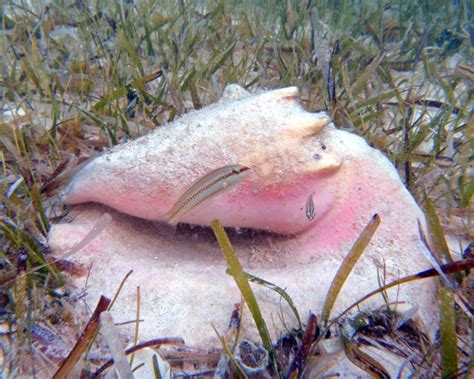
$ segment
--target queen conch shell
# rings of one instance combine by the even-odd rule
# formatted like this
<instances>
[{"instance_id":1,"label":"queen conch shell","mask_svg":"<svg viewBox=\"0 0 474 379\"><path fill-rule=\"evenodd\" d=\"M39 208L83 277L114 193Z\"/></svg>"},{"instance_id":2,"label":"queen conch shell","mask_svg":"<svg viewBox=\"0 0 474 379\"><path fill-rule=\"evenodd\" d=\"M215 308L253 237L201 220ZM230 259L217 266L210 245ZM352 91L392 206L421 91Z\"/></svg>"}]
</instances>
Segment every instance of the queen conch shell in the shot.
<instances>
[{"instance_id":1,"label":"queen conch shell","mask_svg":"<svg viewBox=\"0 0 474 379\"><path fill-rule=\"evenodd\" d=\"M329 125L329 118L324 113L309 113L302 109L297 100L298 91L296 86L275 90L252 96L240 87L233 85L226 88L221 102L199 111L190 113L170 124L156 129L153 133L113 148L94 158L78 171L63 191L63 198L66 204L75 204L89 201L101 203L133 216L154 220L163 220L165 214L173 205L181 194L196 180L213 170L227 165L240 164L251 168L249 177L234 189L184 216L181 221L209 225L213 218L217 218L226 226L251 227L284 234L296 234L310 227L304 214L288 207L284 210L279 203L278 217L270 211L275 208L277 200L299 197L303 205L308 195L308 178L332 174L341 165L344 155L339 145L325 140L324 128Z\"/></svg>"},{"instance_id":2,"label":"queen conch shell","mask_svg":"<svg viewBox=\"0 0 474 379\"><path fill-rule=\"evenodd\" d=\"M224 334L230 316L241 296L233 278L225 274L227 266L213 235L204 227L181 226L176 233L163 232L153 220L161 221L179 197L195 180L220 167L237 164L248 166L250 173L238 184L185 214L181 222L208 225L217 217L226 226L256 228L261 232L233 230L231 240L245 270L286 290L304 321L310 310L319 317L330 285L341 263L355 241L374 214L379 214L381 222L372 239L343 286L333 310L333 317L359 298L380 287L381 280L387 282L430 268L426 248L420 240L419 225L426 230L423 214L401 181L397 171L384 155L371 147L359 136L336 128L324 113L307 113L297 102L297 88L290 87L252 95L234 85L227 88L221 101L199 111L191 112L146 136L111 149L90 161L74 175L63 191L63 201L72 205L69 220L52 226L49 239L53 253L60 256L67 252L89 232L104 213L110 213L112 220L105 230L85 248L71 257L76 263L92 268L89 274L78 279L76 283L80 287L86 284L89 304L93 308L101 294L113 296L123 277L133 270L112 310L115 322L135 320L136 288L140 286L140 340L173 335L183 337L188 344L209 348L221 346L211 325ZM361 310L385 309L388 299L392 310L418 305L417 319L434 332L438 311L436 306L437 287L432 279L402 285L362 303ZM273 339L297 324L293 312L279 294L267 288L251 284ZM256 341L259 336L248 313L244 313L241 337ZM304 208L312 195L310 218ZM134 323L128 333L133 337Z\"/></svg>"}]
</instances>

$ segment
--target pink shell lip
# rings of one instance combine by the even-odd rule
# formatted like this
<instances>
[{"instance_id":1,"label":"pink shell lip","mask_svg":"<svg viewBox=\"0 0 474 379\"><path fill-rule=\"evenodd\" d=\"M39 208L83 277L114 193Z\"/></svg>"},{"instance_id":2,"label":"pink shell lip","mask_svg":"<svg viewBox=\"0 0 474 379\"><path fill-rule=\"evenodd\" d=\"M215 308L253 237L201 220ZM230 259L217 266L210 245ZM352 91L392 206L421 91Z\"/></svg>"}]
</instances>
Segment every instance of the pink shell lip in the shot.
<instances>
[{"instance_id":1,"label":"pink shell lip","mask_svg":"<svg viewBox=\"0 0 474 379\"><path fill-rule=\"evenodd\" d=\"M262 94L263 97L269 100L274 100L272 99L279 100L294 101L298 99L299 95L299 91L297 87L295 86L290 86L292 87L288 87L276 89Z\"/></svg>"},{"instance_id":2,"label":"pink shell lip","mask_svg":"<svg viewBox=\"0 0 474 379\"><path fill-rule=\"evenodd\" d=\"M312 180L318 173L322 175L336 171L342 160L336 145L335 150L319 151L320 159L314 159L313 138L318 139L318 135L331 121L325 113L310 113L303 109L297 102L287 104L286 99L296 99L300 91L294 86L274 90L256 95L249 94L242 101L231 99L228 105L224 102L204 113L189 114L173 128L165 128L124 145L116 147L88 162L72 179L63 190L63 200L70 205L88 201L95 201L138 217L149 219L162 219L164 213L172 207L178 196L173 189L178 187L183 193L192 180L222 165L237 163L253 168L250 180L254 182L256 188L271 185L283 186L286 182L303 181L309 176ZM194 127L200 120L201 115L208 117L209 131L203 132L203 128ZM179 136L188 131L195 133L192 138L181 141ZM253 119L262 120L263 127L259 129L254 127ZM171 148L162 149L164 137ZM182 161L187 156L195 156L196 160ZM204 154L196 154L203 149L210 149ZM228 126L218 128L221 122ZM240 139L243 130L245 139ZM190 149L194 154L187 154Z\"/></svg>"},{"instance_id":3,"label":"pink shell lip","mask_svg":"<svg viewBox=\"0 0 474 379\"><path fill-rule=\"evenodd\" d=\"M291 95L283 96L281 99L284 101L296 101L298 98L298 94L289 94Z\"/></svg>"}]
</instances>

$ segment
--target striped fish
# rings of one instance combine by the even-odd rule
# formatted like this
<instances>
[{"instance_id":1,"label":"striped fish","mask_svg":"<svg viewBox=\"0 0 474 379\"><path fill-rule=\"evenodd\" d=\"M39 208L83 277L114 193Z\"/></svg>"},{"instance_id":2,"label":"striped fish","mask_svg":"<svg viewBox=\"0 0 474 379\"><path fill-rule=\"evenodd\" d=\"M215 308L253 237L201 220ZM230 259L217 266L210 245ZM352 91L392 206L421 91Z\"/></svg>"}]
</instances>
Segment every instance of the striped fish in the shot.
<instances>
[{"instance_id":1,"label":"striped fish","mask_svg":"<svg viewBox=\"0 0 474 379\"><path fill-rule=\"evenodd\" d=\"M234 186L242 181L248 174L250 169L244 165L236 164L219 168L207 174L203 177L195 181L180 197L174 205L165 215L165 220L173 225L177 224L182 216L190 211L194 208L202 204L225 191L229 190Z\"/></svg>"},{"instance_id":2,"label":"striped fish","mask_svg":"<svg viewBox=\"0 0 474 379\"><path fill-rule=\"evenodd\" d=\"M307 200L306 205L306 217L307 217L309 221L312 221L314 219L315 215L315 211L313 198L313 194L310 194Z\"/></svg>"}]
</instances>

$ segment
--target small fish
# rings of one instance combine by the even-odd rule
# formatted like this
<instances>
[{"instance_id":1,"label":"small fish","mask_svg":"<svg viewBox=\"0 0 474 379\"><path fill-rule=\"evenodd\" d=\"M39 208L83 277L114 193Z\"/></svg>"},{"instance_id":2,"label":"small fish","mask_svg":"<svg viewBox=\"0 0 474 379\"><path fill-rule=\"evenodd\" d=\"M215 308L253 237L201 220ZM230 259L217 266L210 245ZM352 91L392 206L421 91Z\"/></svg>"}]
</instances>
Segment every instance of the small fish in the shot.
<instances>
[{"instance_id":1,"label":"small fish","mask_svg":"<svg viewBox=\"0 0 474 379\"><path fill-rule=\"evenodd\" d=\"M139 98L139 94L137 90L130 85L128 85L127 88L127 98L128 104L125 113L127 117L129 117L133 118L135 114L134 108L135 109L138 103Z\"/></svg>"},{"instance_id":2,"label":"small fish","mask_svg":"<svg viewBox=\"0 0 474 379\"><path fill-rule=\"evenodd\" d=\"M311 221L314 219L315 215L315 211L313 199L313 194L310 194L307 200L306 205L306 215L309 221Z\"/></svg>"},{"instance_id":3,"label":"small fish","mask_svg":"<svg viewBox=\"0 0 474 379\"><path fill-rule=\"evenodd\" d=\"M193 183L188 190L183 193L171 209L165 215L165 220L171 224L175 225L183 215L187 213L197 206L202 204L223 192L230 189L237 184L248 175L250 169L244 165L237 164L219 168L207 174Z\"/></svg>"}]
</instances>

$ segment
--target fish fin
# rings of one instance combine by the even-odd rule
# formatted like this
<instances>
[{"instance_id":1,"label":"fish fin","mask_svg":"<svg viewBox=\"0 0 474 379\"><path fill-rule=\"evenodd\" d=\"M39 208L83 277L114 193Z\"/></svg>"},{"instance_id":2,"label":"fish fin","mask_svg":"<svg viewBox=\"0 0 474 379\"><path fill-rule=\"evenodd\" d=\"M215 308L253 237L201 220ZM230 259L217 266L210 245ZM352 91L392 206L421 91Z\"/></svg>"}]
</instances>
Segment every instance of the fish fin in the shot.
<instances>
[{"instance_id":1,"label":"fish fin","mask_svg":"<svg viewBox=\"0 0 474 379\"><path fill-rule=\"evenodd\" d=\"M177 231L177 222L173 224L173 223L168 222L156 221L153 223L157 230L159 234L163 235L174 236L176 235Z\"/></svg>"},{"instance_id":2,"label":"fish fin","mask_svg":"<svg viewBox=\"0 0 474 379\"><path fill-rule=\"evenodd\" d=\"M167 224L171 226L176 226L178 222L177 213L176 215L174 209L176 208L174 207L164 215L164 219Z\"/></svg>"}]
</instances>

